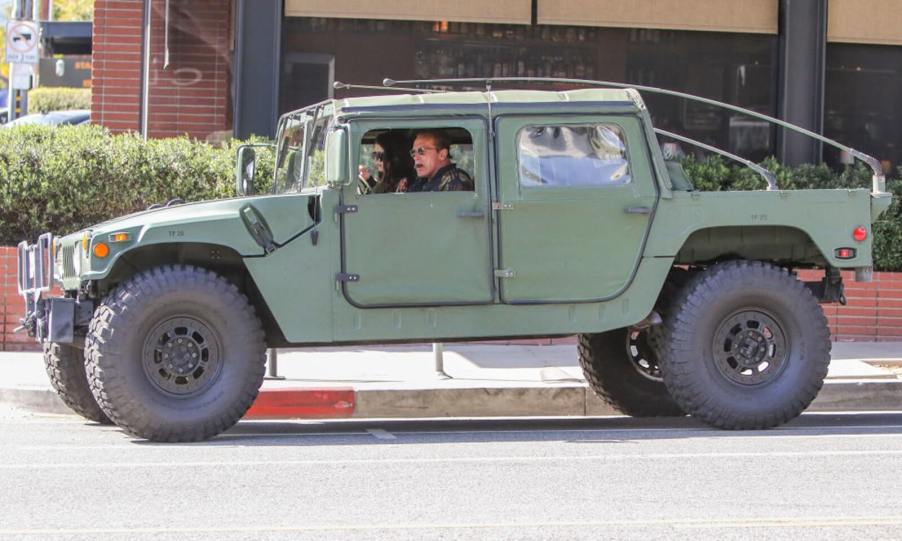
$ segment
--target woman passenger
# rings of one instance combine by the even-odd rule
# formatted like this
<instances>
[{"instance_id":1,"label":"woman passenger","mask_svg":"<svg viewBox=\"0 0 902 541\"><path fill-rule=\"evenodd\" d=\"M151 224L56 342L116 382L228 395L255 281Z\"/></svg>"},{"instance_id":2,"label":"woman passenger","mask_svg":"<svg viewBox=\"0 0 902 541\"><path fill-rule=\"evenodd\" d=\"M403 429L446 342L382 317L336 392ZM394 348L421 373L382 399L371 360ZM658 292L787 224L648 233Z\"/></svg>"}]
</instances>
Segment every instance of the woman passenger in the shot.
<instances>
[{"instance_id":1,"label":"woman passenger","mask_svg":"<svg viewBox=\"0 0 902 541\"><path fill-rule=\"evenodd\" d=\"M374 193L389 193L406 191L408 185L417 178L413 166L413 161L409 154L409 144L406 137L400 132L392 131L386 131L377 135L372 156L377 169L376 176L372 175L368 168L363 165L359 165L359 177L370 189Z\"/></svg>"}]
</instances>

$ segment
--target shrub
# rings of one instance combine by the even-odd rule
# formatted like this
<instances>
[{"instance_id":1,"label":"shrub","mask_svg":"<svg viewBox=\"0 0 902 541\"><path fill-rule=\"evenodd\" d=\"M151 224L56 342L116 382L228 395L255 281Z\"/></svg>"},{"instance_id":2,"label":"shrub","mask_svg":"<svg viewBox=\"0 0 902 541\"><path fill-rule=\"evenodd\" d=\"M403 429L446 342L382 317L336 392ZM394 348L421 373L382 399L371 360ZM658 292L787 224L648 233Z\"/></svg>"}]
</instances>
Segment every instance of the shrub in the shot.
<instances>
[{"instance_id":1,"label":"shrub","mask_svg":"<svg viewBox=\"0 0 902 541\"><path fill-rule=\"evenodd\" d=\"M237 140L221 148L186 138L144 140L137 134L111 135L99 126L22 126L0 131L0 244L13 244L23 239L33 239L43 231L65 234L110 218L144 209L154 203L163 203L174 198L193 201L234 196L234 169ZM272 153L258 148L258 189L266 190L272 173Z\"/></svg>"},{"instance_id":2,"label":"shrub","mask_svg":"<svg viewBox=\"0 0 902 541\"><path fill-rule=\"evenodd\" d=\"M31 113L45 113L53 111L76 109L91 109L91 90L78 88L65 88L43 87L28 92L28 111Z\"/></svg>"}]
</instances>

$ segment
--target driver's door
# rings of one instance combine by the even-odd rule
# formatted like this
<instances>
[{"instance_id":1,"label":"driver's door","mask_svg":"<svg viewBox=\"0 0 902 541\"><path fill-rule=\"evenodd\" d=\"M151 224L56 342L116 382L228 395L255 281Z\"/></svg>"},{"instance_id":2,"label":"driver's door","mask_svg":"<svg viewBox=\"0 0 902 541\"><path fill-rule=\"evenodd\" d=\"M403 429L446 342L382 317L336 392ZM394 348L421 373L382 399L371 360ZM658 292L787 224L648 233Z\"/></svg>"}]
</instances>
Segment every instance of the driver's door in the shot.
<instances>
[{"instance_id":1,"label":"driver's door","mask_svg":"<svg viewBox=\"0 0 902 541\"><path fill-rule=\"evenodd\" d=\"M489 172L485 121L480 118L436 122L426 120L392 123L393 129L457 128L463 128L470 134L472 145L471 173L476 191L361 194L356 186L346 187L342 194L342 205L338 210L342 231L342 269L339 278L345 298L357 307L404 306L431 306L492 303L494 298L490 226ZM361 163L362 136L370 130L385 128L385 123L358 122L351 129L352 164Z\"/></svg>"}]
</instances>

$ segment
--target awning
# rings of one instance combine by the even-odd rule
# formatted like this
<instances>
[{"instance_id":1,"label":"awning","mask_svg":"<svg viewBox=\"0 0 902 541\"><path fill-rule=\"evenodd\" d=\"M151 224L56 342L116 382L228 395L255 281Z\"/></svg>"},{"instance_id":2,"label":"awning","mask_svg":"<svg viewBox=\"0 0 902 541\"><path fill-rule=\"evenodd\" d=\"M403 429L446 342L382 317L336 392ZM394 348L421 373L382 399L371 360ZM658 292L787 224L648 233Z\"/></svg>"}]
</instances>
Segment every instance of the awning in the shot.
<instances>
[{"instance_id":1,"label":"awning","mask_svg":"<svg viewBox=\"0 0 902 541\"><path fill-rule=\"evenodd\" d=\"M537 24L663 29L770 34L778 34L779 0L554 0L538 0Z\"/></svg>"},{"instance_id":2,"label":"awning","mask_svg":"<svg viewBox=\"0 0 902 541\"><path fill-rule=\"evenodd\" d=\"M307 17L439 21L526 24L531 24L531 0L394 0L387 2L374 2L370 0L285 0L285 15L291 17Z\"/></svg>"},{"instance_id":3,"label":"awning","mask_svg":"<svg viewBox=\"0 0 902 541\"><path fill-rule=\"evenodd\" d=\"M837 42L869 44L902 45L902 12L899 0L830 0L828 4L828 24L827 41L832 42Z\"/></svg>"}]
</instances>

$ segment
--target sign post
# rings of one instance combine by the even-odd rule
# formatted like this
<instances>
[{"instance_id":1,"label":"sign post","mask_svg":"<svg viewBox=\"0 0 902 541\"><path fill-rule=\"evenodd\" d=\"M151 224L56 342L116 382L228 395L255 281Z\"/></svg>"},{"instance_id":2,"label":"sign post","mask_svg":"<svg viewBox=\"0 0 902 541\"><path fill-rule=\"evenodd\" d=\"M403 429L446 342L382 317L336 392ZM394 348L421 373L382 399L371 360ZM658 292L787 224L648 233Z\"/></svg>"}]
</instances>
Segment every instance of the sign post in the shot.
<instances>
[{"instance_id":1,"label":"sign post","mask_svg":"<svg viewBox=\"0 0 902 541\"><path fill-rule=\"evenodd\" d=\"M14 120L16 116L15 102L18 91L26 91L32 88L34 75L33 66L39 62L39 30L36 22L29 20L11 20L7 23L6 34L6 55L7 61L10 65L10 80L8 96L8 121Z\"/></svg>"}]
</instances>

